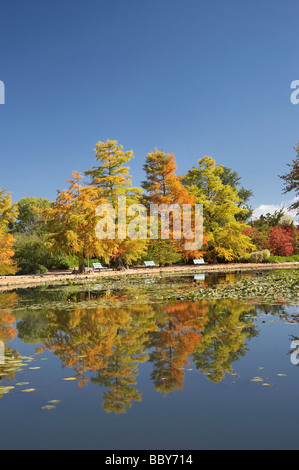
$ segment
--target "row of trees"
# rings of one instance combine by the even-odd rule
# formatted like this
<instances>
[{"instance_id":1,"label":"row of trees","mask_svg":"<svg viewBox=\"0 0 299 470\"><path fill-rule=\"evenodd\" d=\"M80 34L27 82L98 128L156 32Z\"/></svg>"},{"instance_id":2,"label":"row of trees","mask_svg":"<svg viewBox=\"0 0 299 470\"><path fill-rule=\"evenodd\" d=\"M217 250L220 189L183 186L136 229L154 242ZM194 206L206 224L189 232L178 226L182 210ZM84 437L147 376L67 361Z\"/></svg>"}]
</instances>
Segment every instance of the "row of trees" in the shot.
<instances>
[{"instance_id":1,"label":"row of trees","mask_svg":"<svg viewBox=\"0 0 299 470\"><path fill-rule=\"evenodd\" d=\"M155 150L147 155L144 166L145 180L141 183L142 188L133 186L130 174L129 161L134 158L133 151L125 151L116 140L96 143L95 152L96 165L83 174L74 171L67 190L57 191L57 197L54 202L41 198L23 198L17 203L12 203L11 196L4 191L0 192L0 274L13 274L18 271L24 273L41 272L46 269L71 267L78 265L80 273L84 271L87 258L96 258L120 268L152 258L161 264L171 264L177 262L189 262L194 258L204 258L209 262L228 262L238 260L252 251L265 248L260 239L266 234L256 225L248 222L252 215L252 208L248 205L253 193L241 186L239 175L229 168L219 165L211 158L206 156L198 160L197 165L189 169L185 175L177 176L177 168L174 155ZM149 210L151 205L189 204L192 208L196 204L202 204L204 217L204 243L201 250L188 251L184 249L184 235L163 239L161 227L157 239L131 238L99 239L96 234L96 226L100 219L95 210L102 204L109 204L116 208L116 234L118 233L120 216L117 212L118 196L126 196L127 206L142 203ZM126 224L134 219L134 214L126 213ZM267 235L273 241L276 235L268 230ZM288 190L293 189L288 179ZM174 227L172 218L169 227ZM294 238L292 247L297 243Z\"/></svg>"}]
</instances>

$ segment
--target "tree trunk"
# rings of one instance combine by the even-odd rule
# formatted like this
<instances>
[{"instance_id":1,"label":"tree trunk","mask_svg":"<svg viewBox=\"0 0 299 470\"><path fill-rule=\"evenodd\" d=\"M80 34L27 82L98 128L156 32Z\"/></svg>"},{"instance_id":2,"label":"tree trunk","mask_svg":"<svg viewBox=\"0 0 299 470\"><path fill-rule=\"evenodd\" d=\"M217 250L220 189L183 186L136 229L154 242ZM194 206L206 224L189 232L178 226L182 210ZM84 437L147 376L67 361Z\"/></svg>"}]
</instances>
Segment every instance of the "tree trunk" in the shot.
<instances>
[{"instance_id":1,"label":"tree trunk","mask_svg":"<svg viewBox=\"0 0 299 470\"><path fill-rule=\"evenodd\" d=\"M85 266L84 257L84 253L82 253L79 258L79 272L80 274L85 273Z\"/></svg>"},{"instance_id":2,"label":"tree trunk","mask_svg":"<svg viewBox=\"0 0 299 470\"><path fill-rule=\"evenodd\" d=\"M127 268L124 265L120 255L119 254L116 258L115 263L116 261L116 269L120 271L120 270L124 270Z\"/></svg>"}]
</instances>

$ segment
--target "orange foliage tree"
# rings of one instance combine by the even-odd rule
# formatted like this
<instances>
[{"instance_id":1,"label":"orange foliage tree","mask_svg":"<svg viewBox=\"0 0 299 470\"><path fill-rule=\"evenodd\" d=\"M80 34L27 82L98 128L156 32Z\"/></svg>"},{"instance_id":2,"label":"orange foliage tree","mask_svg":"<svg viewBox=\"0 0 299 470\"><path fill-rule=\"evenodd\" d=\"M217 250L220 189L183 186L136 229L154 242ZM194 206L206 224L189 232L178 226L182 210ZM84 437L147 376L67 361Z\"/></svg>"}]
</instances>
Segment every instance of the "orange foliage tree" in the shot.
<instances>
[{"instance_id":1,"label":"orange foliage tree","mask_svg":"<svg viewBox=\"0 0 299 470\"><path fill-rule=\"evenodd\" d=\"M16 218L17 216L17 204L12 202L10 194L6 194L5 189L0 192L0 275L15 274L17 271L17 267L15 262L13 258L14 253L13 246L15 239L10 233L9 227Z\"/></svg>"},{"instance_id":2,"label":"orange foliage tree","mask_svg":"<svg viewBox=\"0 0 299 470\"><path fill-rule=\"evenodd\" d=\"M191 222L191 226L194 232L195 221L192 209L195 207L195 198L183 185L180 178L175 173L177 168L174 154L164 153L156 149L151 153L146 156L146 162L143 168L146 174L147 180L142 182L142 186L146 192L144 199L148 206L153 205L157 205L161 214L158 237L151 240L150 247L154 253L159 252L158 259L163 251L165 263L176 261L182 258L186 261L190 258L197 258L202 256L202 252L198 250L186 251L184 247L187 240L183 228L183 214L182 210L183 205L188 205L193 215ZM178 225L174 224L174 212L169 213L169 230L166 237L162 227L161 220L165 215L163 212L163 205L167 206L169 209L179 207L179 221ZM178 231L177 226L180 227Z\"/></svg>"},{"instance_id":3,"label":"orange foliage tree","mask_svg":"<svg viewBox=\"0 0 299 470\"><path fill-rule=\"evenodd\" d=\"M81 186L80 181L83 177L79 172L73 172L73 179L69 180L70 185L69 189L62 191L58 191L58 195L56 201L51 203L49 208L45 208L41 212L44 217L45 222L49 236L49 247L54 253L62 251L69 254L73 254L79 256L79 271L84 273L85 269L84 259L88 256L104 256L107 249L107 243L97 238L96 233L96 226L98 218L96 216L96 209L99 204L106 201L102 197L98 188L87 186Z\"/></svg>"}]
</instances>

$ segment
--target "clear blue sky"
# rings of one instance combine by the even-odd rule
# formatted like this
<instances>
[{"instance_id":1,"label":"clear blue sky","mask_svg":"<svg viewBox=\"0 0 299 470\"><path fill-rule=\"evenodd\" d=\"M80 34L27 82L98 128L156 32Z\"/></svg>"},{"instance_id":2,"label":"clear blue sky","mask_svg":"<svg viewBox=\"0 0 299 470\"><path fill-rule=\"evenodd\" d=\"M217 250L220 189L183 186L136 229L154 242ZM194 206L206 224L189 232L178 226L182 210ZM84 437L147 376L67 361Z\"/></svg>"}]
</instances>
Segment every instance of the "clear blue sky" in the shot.
<instances>
[{"instance_id":1,"label":"clear blue sky","mask_svg":"<svg viewBox=\"0 0 299 470\"><path fill-rule=\"evenodd\" d=\"M254 192L252 203L255 207L265 204L277 205L293 196L282 196L282 182L277 175L286 172L286 166L296 155L293 148L299 139L299 105L290 104L291 82L299 78L298 46L299 42L299 0L148 0L0 0L0 78L6 85L6 105L0 105L0 152L1 158L0 187L12 192L14 201L26 196L38 196L55 199L57 189L65 189L72 170L85 171L95 164L93 148L99 140L115 139L128 150L134 150L135 159L131 163L131 173L137 186L144 177L142 168L147 153L155 148L175 154L180 175L205 155L213 157L216 161L237 171L242 178L243 185Z\"/></svg>"}]
</instances>

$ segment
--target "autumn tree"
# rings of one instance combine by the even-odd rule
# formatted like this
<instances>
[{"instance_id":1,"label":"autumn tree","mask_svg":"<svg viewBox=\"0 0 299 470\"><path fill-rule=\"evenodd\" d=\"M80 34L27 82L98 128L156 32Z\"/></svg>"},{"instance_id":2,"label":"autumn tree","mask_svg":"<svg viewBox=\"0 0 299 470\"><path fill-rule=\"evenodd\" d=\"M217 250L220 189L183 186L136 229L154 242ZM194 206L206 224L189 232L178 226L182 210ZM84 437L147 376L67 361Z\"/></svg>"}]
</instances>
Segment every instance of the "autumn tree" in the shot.
<instances>
[{"instance_id":1,"label":"autumn tree","mask_svg":"<svg viewBox=\"0 0 299 470\"><path fill-rule=\"evenodd\" d=\"M282 226L277 225L276 227L270 228L268 232L267 247L272 255L283 256L288 257L294 253L294 246L293 239L291 231L289 227L286 228Z\"/></svg>"},{"instance_id":2,"label":"autumn tree","mask_svg":"<svg viewBox=\"0 0 299 470\"><path fill-rule=\"evenodd\" d=\"M95 147L95 157L97 165L84 173L90 178L89 186L100 189L101 194L115 211L115 237L112 244L110 243L106 256L113 260L118 268L124 268L125 265L130 264L140 258L146 249L147 243L146 239L137 236L133 238L127 237L127 232L121 235L121 220L124 221L125 231L130 221L134 220L134 215L128 213L127 209L140 202L141 189L132 186L131 176L129 170L128 162L134 157L133 151L125 151L122 146L115 140L108 140L105 142L98 142ZM124 206L119 206L120 197L124 202Z\"/></svg>"},{"instance_id":3,"label":"autumn tree","mask_svg":"<svg viewBox=\"0 0 299 470\"><path fill-rule=\"evenodd\" d=\"M194 195L196 202L203 205L204 228L204 232L207 237L208 241L203 247L206 251L206 259L214 262L221 261L232 261L253 250L254 246L248 236L244 234L244 230L248 227L244 222L237 220L237 216L243 215L247 213L247 209L242 207L241 203L242 201L238 195L238 188L224 183L221 178L223 171L223 165L216 165L216 163L211 157L206 156L198 160L198 167L192 167L184 177L183 182L190 193Z\"/></svg>"},{"instance_id":4,"label":"autumn tree","mask_svg":"<svg viewBox=\"0 0 299 470\"><path fill-rule=\"evenodd\" d=\"M149 253L154 252L159 254L156 259L161 259L160 253L163 253L165 260L164 265L167 261L171 263L183 258L186 262L189 258L201 257L202 253L199 249L189 250L185 250L186 236L183 230L183 220L182 209L183 205L188 205L192 211L195 206L195 199L193 195L189 193L182 183L180 178L175 173L177 168L174 154L165 153L156 149L146 155L146 162L143 168L146 175L146 180L142 182L142 186L146 193L144 197L144 201L148 207L152 207L156 206L156 210L160 215L156 237L151 237L151 241L149 247ZM194 233L195 222L193 213L190 223ZM166 218L170 221L166 228L167 234L163 226L163 222ZM177 209L178 219L176 225L174 222L175 212ZM173 207L174 212L170 211Z\"/></svg>"},{"instance_id":5,"label":"autumn tree","mask_svg":"<svg viewBox=\"0 0 299 470\"><path fill-rule=\"evenodd\" d=\"M268 249L268 234L269 228L267 228L259 229L254 226L249 226L251 227L248 227L243 230L243 234L249 237L256 248L258 250L263 250Z\"/></svg>"},{"instance_id":6,"label":"autumn tree","mask_svg":"<svg viewBox=\"0 0 299 470\"><path fill-rule=\"evenodd\" d=\"M11 233L10 229L17 215L17 207L16 203L12 203L11 195L4 190L0 191L0 275L15 274L17 271L17 267L15 262L13 259L14 252L13 247L15 240Z\"/></svg>"},{"instance_id":7,"label":"autumn tree","mask_svg":"<svg viewBox=\"0 0 299 470\"><path fill-rule=\"evenodd\" d=\"M18 201L17 205L18 215L16 220L13 225L13 229L12 233L15 238L14 247L14 258L18 265L20 274L33 274L46 272L50 269L67 269L71 267L75 267L78 263L78 259L74 256L69 256L64 253L51 253L48 247L48 235L47 230L42 213L43 210L50 207L50 200L39 197L24 197Z\"/></svg>"},{"instance_id":8,"label":"autumn tree","mask_svg":"<svg viewBox=\"0 0 299 470\"><path fill-rule=\"evenodd\" d=\"M14 244L15 240L11 234L7 232L6 228L0 227L0 275L5 275L16 274L17 270L16 262L14 261L13 257L15 253L14 248Z\"/></svg>"},{"instance_id":9,"label":"autumn tree","mask_svg":"<svg viewBox=\"0 0 299 470\"><path fill-rule=\"evenodd\" d=\"M149 242L147 251L143 257L145 261L148 260L153 261L160 266L164 266L171 265L180 261L182 261L182 255L180 251L180 248L175 240L167 239L164 240L160 238L158 239L153 239Z\"/></svg>"},{"instance_id":10,"label":"autumn tree","mask_svg":"<svg viewBox=\"0 0 299 470\"><path fill-rule=\"evenodd\" d=\"M73 179L69 180L70 185L69 189L63 191L59 191L55 202L51 203L49 208L44 209L41 213L45 218L45 222L49 236L49 246L53 253L62 251L66 253L77 255L79 259L79 272L85 272L85 257L100 256L104 257L107 250L107 245L104 241L97 238L95 229L97 222L96 210L97 206L105 201L101 195L100 189L90 186L83 186L79 183L83 177L79 172L73 172Z\"/></svg>"}]
</instances>

